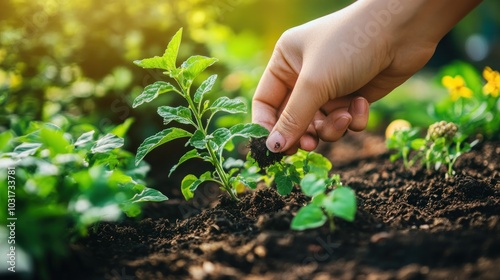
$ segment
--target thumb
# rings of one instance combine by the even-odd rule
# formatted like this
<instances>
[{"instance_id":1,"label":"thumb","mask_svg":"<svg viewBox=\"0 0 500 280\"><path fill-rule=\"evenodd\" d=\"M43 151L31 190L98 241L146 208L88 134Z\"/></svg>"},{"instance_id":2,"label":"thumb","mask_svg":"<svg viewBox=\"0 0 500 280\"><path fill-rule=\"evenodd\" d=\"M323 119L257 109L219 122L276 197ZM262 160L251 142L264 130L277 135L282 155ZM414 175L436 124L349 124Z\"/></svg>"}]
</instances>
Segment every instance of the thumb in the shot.
<instances>
[{"instance_id":1,"label":"thumb","mask_svg":"<svg viewBox=\"0 0 500 280\"><path fill-rule=\"evenodd\" d=\"M305 132L312 121L316 112L319 110L322 105L328 101L328 96L315 91L314 88L317 88L314 83L304 81L299 75L297 82L286 105L278 119L269 136L266 143L269 150L275 153L286 151L297 143Z\"/></svg>"}]
</instances>

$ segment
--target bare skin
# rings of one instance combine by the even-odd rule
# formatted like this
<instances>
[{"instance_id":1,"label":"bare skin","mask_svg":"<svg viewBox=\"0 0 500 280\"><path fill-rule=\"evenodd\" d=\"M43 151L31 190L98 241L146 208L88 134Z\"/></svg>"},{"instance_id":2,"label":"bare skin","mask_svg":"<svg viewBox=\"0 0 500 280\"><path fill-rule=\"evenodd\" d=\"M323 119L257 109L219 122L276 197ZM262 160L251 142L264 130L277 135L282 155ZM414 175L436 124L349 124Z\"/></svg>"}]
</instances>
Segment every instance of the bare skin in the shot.
<instances>
[{"instance_id":1,"label":"bare skin","mask_svg":"<svg viewBox=\"0 0 500 280\"><path fill-rule=\"evenodd\" d=\"M266 145L273 152L295 153L298 148L312 150L316 148L320 139L324 141L337 141L347 130L360 131L366 127L369 113L369 104L383 97L409 78L424 66L432 56L439 41L454 25L481 2L480 0L467 0L461 1L443 0L360 0L343 9L286 31L277 42L274 52L260 81L253 99L252 117L254 122L266 127L270 132Z\"/></svg>"}]
</instances>

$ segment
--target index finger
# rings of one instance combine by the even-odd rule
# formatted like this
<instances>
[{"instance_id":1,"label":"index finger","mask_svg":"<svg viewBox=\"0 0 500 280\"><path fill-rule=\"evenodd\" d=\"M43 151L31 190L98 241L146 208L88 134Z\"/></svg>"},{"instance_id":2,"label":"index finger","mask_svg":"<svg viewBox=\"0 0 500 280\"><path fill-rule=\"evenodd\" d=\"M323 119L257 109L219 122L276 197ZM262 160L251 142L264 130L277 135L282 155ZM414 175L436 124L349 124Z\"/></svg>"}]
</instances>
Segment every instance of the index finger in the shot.
<instances>
[{"instance_id":1,"label":"index finger","mask_svg":"<svg viewBox=\"0 0 500 280\"><path fill-rule=\"evenodd\" d=\"M252 122L259 124L271 131L276 124L280 112L286 103L287 100L295 82L291 73L283 69L273 70L274 65L271 61L267 68L266 68L253 97L252 104Z\"/></svg>"}]
</instances>

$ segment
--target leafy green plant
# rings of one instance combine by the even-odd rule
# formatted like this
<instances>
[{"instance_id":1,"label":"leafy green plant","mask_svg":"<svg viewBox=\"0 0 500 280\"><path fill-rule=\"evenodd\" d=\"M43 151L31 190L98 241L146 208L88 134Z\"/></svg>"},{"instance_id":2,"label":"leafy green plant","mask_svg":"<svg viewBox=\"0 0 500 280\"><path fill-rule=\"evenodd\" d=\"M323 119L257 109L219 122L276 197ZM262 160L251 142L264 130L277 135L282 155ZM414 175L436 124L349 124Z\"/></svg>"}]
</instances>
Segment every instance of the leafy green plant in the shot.
<instances>
[{"instance_id":1,"label":"leafy green plant","mask_svg":"<svg viewBox=\"0 0 500 280\"><path fill-rule=\"evenodd\" d=\"M343 186L338 175L334 175L330 177L320 177L314 173L309 173L302 178L300 185L303 193L312 198L311 202L307 205L301 208L293 219L291 224L291 228L297 230L304 230L321 226L328 220L331 232L335 229L334 222L334 217L338 217L348 221L354 221L356 210L356 199L354 191L347 186Z\"/></svg>"},{"instance_id":2,"label":"leafy green plant","mask_svg":"<svg viewBox=\"0 0 500 280\"><path fill-rule=\"evenodd\" d=\"M143 180L149 167L146 163L135 167L133 154L121 149L124 144L124 139L118 135L123 135L131 122L127 121L109 133L100 136L95 130L79 133L75 138L73 131L80 131L82 127L93 127L82 123L71 130L65 130L51 123L32 122L28 128L19 132L19 127L0 133L0 169L12 171L0 173L1 190L10 190L0 192L0 203L3 209L7 209L7 194L15 200L15 208L12 212L0 211L0 223L5 223L8 217L15 217L19 221L16 225L16 247L25 251L38 263L38 269L43 270L48 263L56 263L59 258L65 255L70 241L87 234L89 227L101 221L116 221L124 213L130 216L138 216L141 211L141 202L167 200L165 196L158 191L145 186Z\"/></svg>"},{"instance_id":3,"label":"leafy green plant","mask_svg":"<svg viewBox=\"0 0 500 280\"><path fill-rule=\"evenodd\" d=\"M403 158L405 169L411 167L417 160L429 170L433 169L439 170L443 164L447 167L446 177L454 175L453 167L459 157L464 153L468 152L477 142L477 140L470 143L466 141L468 136L458 132L458 126L452 122L448 123L444 121L433 123L428 129L425 138L418 137L418 129L414 128L397 130L387 139L386 144L388 148L395 151L390 158L392 162L399 158ZM410 155L410 147L413 151Z\"/></svg>"},{"instance_id":4,"label":"leafy green plant","mask_svg":"<svg viewBox=\"0 0 500 280\"><path fill-rule=\"evenodd\" d=\"M464 153L470 151L471 147L477 143L476 141L471 143L465 142L467 135L457 133L458 129L457 125L453 123L448 123L444 121L440 121L431 125L428 129L427 134L425 138L418 138L411 141L412 148L418 152L416 156L420 156L422 162L429 171L433 166L436 171L444 164L447 168L446 176L448 177L454 175L453 167L457 159Z\"/></svg>"},{"instance_id":5,"label":"leafy green plant","mask_svg":"<svg viewBox=\"0 0 500 280\"><path fill-rule=\"evenodd\" d=\"M410 153L412 149L411 145L412 141L418 138L419 128L405 128L394 131L386 140L386 145L388 149L394 150L394 153L390 156L390 160L393 162L402 157L404 165L406 169L410 168L415 162L416 158L410 159Z\"/></svg>"},{"instance_id":6,"label":"leafy green plant","mask_svg":"<svg viewBox=\"0 0 500 280\"><path fill-rule=\"evenodd\" d=\"M270 186L274 180L278 192L282 195L289 195L295 185L299 185L302 191L306 196L311 197L310 203L300 209L292 221L291 228L295 230L302 230L319 227L329 221L330 231L334 231L334 216L349 221L353 221L356 213L356 199L354 191L347 186L343 186L341 182L338 174L329 175L332 168L331 162L321 154L299 150L296 154L288 156L281 160L265 168L266 173L256 180L263 180ZM256 169L255 173L260 170Z\"/></svg>"},{"instance_id":7,"label":"leafy green plant","mask_svg":"<svg viewBox=\"0 0 500 280\"><path fill-rule=\"evenodd\" d=\"M177 68L176 62L182 35L182 28L173 37L169 43L163 55L136 61L134 63L143 68L160 69L176 82L177 86L165 81L159 81L147 86L141 94L135 98L133 105L134 108L146 102L150 102L163 94L171 92L180 95L185 102L187 106L160 106L157 111L164 120L165 125L174 121L180 124L192 127L192 131L173 126L145 139L138 149L136 156L136 164L140 163L149 152L161 145L178 138L188 138L186 145L193 148L181 157L178 163L171 168L170 175L180 165L190 159L201 159L213 165L214 171L208 171L199 176L191 174L185 176L181 184L181 189L185 199L192 199L195 191L203 182L210 181L218 183L223 190L227 191L233 200L238 200L236 188L239 184L250 186L255 182L249 182L238 174L240 167L226 164L223 155L224 150L232 148L232 139L236 137L250 138L267 136L268 130L256 124L238 124L229 128L221 127L211 131L211 123L215 115L220 112L232 114L247 113L247 107L243 99L231 99L225 96L212 101L206 98L217 78L215 74L203 81L193 94L191 90L195 78L208 67L215 63L217 59L198 55L190 57Z\"/></svg>"}]
</instances>

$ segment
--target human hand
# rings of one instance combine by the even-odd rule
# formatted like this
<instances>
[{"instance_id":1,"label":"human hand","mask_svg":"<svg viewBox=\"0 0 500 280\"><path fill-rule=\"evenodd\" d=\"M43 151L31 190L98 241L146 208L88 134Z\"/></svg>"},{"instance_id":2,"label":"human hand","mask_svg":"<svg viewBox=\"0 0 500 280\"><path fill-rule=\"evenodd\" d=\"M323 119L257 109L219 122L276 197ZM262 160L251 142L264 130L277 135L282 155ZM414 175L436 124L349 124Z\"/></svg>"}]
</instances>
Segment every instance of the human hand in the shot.
<instances>
[{"instance_id":1,"label":"human hand","mask_svg":"<svg viewBox=\"0 0 500 280\"><path fill-rule=\"evenodd\" d=\"M439 40L460 17L456 15L449 21L441 15L437 23L431 11L437 13L450 6L430 1L406 1L404 6L398 1L358 1L344 9L289 30L283 34L276 44L273 54L259 84L253 99L252 120L270 130L267 146L273 152L295 153L298 148L309 150L315 149L319 140L334 141L340 138L348 128L357 131L365 129L368 118L368 102L373 102L383 97L406 80L426 64L432 55ZM461 9L463 15L466 9Z\"/></svg>"}]
</instances>

